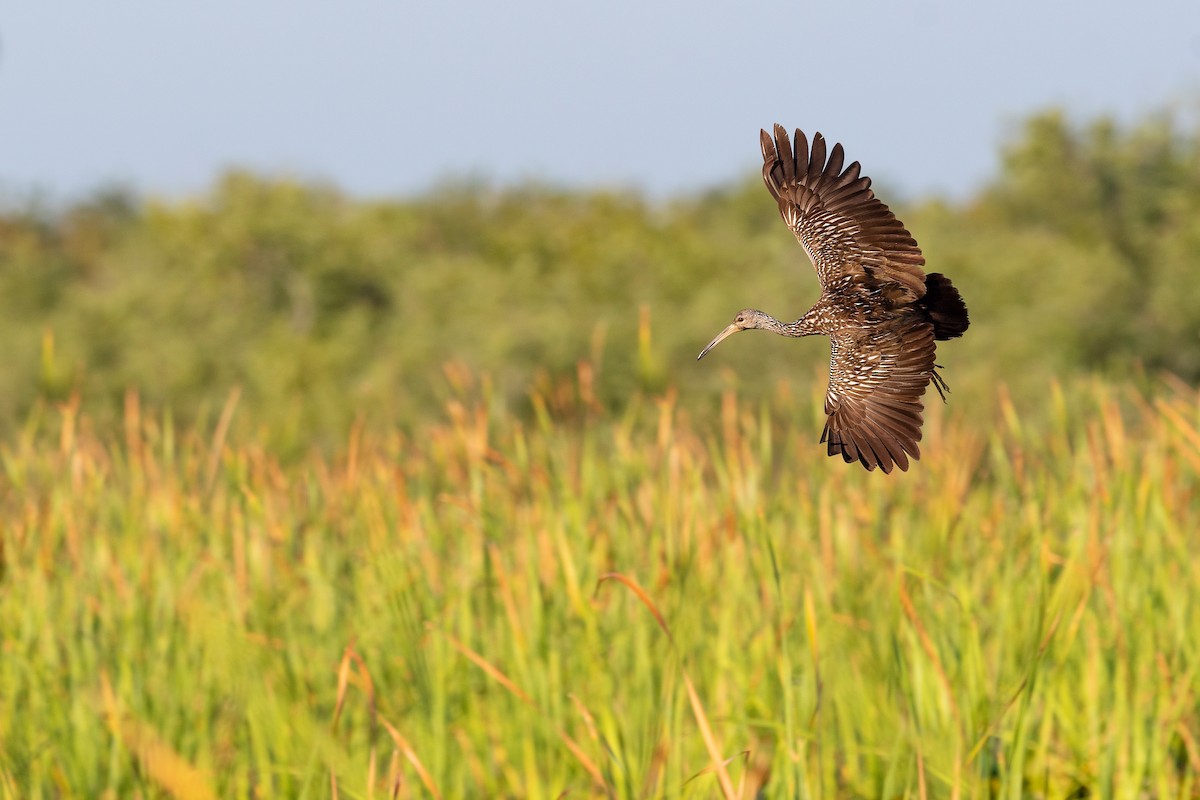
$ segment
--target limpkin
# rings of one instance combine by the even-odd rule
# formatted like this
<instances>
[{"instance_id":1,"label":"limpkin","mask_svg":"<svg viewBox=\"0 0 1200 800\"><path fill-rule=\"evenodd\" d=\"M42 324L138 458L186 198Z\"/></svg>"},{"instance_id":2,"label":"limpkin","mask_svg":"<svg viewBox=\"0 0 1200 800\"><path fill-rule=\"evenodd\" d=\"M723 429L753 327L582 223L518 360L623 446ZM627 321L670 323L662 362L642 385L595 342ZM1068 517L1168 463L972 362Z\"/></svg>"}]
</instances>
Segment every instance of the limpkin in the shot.
<instances>
[{"instance_id":1,"label":"limpkin","mask_svg":"<svg viewBox=\"0 0 1200 800\"><path fill-rule=\"evenodd\" d=\"M828 153L821 133L815 134L810 148L805 134L797 128L794 148L785 129L776 123L773 137L762 130L763 178L782 215L815 267L822 293L811 309L794 322L783 322L759 310L746 308L703 349L698 360L733 333L758 328L792 337L824 335L831 339L831 363L824 411L828 416L821 439L830 454L888 473L895 465L904 470L919 457L924 393L932 382L944 401L948 387L936 370L934 342L962 336L970 324L964 299L943 274L923 272L924 256L909 231L875 195L857 161L843 168L844 150L838 143Z\"/></svg>"}]
</instances>

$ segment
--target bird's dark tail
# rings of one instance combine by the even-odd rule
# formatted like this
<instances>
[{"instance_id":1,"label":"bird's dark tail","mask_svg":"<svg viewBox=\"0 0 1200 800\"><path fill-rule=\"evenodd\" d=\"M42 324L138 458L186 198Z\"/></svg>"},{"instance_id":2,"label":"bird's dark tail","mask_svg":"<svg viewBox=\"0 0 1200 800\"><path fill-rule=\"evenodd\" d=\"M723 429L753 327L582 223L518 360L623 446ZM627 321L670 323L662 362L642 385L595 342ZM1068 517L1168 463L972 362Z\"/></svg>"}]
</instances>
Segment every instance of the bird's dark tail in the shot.
<instances>
[{"instance_id":1,"label":"bird's dark tail","mask_svg":"<svg viewBox=\"0 0 1200 800\"><path fill-rule=\"evenodd\" d=\"M966 305L957 289L952 285L950 280L940 273L931 273L926 276L926 292L920 302L933 325L935 340L946 340L961 336L969 328L969 318Z\"/></svg>"}]
</instances>

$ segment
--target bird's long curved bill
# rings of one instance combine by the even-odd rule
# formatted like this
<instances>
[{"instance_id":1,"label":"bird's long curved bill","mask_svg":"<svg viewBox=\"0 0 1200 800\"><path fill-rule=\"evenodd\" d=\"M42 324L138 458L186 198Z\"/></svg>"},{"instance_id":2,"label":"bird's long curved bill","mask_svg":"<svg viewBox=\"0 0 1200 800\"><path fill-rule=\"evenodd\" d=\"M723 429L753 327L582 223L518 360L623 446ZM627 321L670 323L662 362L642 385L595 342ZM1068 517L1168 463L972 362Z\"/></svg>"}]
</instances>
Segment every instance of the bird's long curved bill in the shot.
<instances>
[{"instance_id":1,"label":"bird's long curved bill","mask_svg":"<svg viewBox=\"0 0 1200 800\"><path fill-rule=\"evenodd\" d=\"M697 361L702 358L719 343L730 336L743 329L734 324L730 324L711 341L701 352L697 357Z\"/></svg>"}]
</instances>

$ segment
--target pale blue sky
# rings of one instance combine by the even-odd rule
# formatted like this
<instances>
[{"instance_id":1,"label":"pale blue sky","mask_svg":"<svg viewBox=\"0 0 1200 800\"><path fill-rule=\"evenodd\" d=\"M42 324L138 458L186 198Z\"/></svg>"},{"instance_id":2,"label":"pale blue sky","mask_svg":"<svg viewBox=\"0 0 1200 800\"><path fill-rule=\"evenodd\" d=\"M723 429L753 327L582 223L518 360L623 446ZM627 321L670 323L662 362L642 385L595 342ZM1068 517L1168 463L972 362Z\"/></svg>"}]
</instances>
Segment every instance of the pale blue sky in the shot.
<instances>
[{"instance_id":1,"label":"pale blue sky","mask_svg":"<svg viewBox=\"0 0 1200 800\"><path fill-rule=\"evenodd\" d=\"M658 2L623 0L600 2L428 2L270 0L15 2L0 3L0 192L11 197L37 189L66 200L111 181L123 181L145 192L174 195L200 191L231 164L328 180L348 191L366 195L413 194L448 176L481 176L504 182L534 177L565 183L635 186L659 195L723 182L758 169L757 129L778 120L843 142L869 175L908 195L942 191L963 195L995 170L997 147L1031 111L1060 103L1080 117L1107 111L1125 119L1172 104L1192 114L1200 105L1200 3L1196 0L951 2Z\"/></svg>"}]
</instances>

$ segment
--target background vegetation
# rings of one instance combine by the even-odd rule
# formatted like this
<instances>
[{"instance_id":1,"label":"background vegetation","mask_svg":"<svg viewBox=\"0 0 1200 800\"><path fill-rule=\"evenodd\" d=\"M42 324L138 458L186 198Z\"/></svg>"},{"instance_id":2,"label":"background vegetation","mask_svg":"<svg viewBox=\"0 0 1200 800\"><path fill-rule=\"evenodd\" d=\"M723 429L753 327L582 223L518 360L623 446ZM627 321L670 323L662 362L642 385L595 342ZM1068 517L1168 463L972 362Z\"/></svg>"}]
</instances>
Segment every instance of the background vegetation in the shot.
<instances>
[{"instance_id":1,"label":"background vegetation","mask_svg":"<svg viewBox=\"0 0 1200 800\"><path fill-rule=\"evenodd\" d=\"M759 305L781 317L799 316L815 298L816 285L802 252L785 232L758 178L696 197L654 204L633 194L462 184L409 200L365 201L346 198L332 188L231 173L194 201L160 202L111 191L57 212L26 205L0 216L0 335L8 367L0 373L0 430L14 430L40 398L62 400L77 392L94 413L120 411L127 388L184 419L219 408L233 387L242 387L243 418L268 427L275 442L305 445L324 436L337 440L359 414L371 425L411 424L442 404L433 377L450 360L494 376L498 391L521 412L529 385L572 375L581 359L595 365L597 397L609 408L620 408L637 391L677 386L686 402L711 397L723 380L740 380L743 397L758 398L780 379L806 378L828 355L818 343L734 340L711 364L695 365L694 354L741 306ZM995 183L964 203L893 203L920 240L932 268L951 274L968 299L976 329L942 353L956 391L1008 382L1018 397L1034 399L1049 377L1098 370L1120 377L1164 368L1190 381L1200 377L1200 283L1192 278L1195 253L1200 252L1200 134L1162 116L1125 129L1106 119L1079 126L1054 112L1031 119L1007 148Z\"/></svg>"},{"instance_id":2,"label":"background vegetation","mask_svg":"<svg viewBox=\"0 0 1200 800\"><path fill-rule=\"evenodd\" d=\"M323 187L233 173L195 201L162 202L110 191L62 210L10 203L0 227L0 515L0 797L590 796L969 797L1200 796L1200 398L1200 291L1190 269L1200 249L1200 135L1163 116L1128 128L1046 114L1032 119L1006 149L1000 176L970 201L894 203L936 269L949 273L968 299L975 327L938 354L954 390L949 407L931 403L923 462L889 478L830 461L818 446L826 353L819 343L745 336L697 367L697 350L745 304L798 316L816 295L815 280L757 180L662 204L624 193L459 184L413 200L365 202Z\"/></svg>"}]
</instances>

